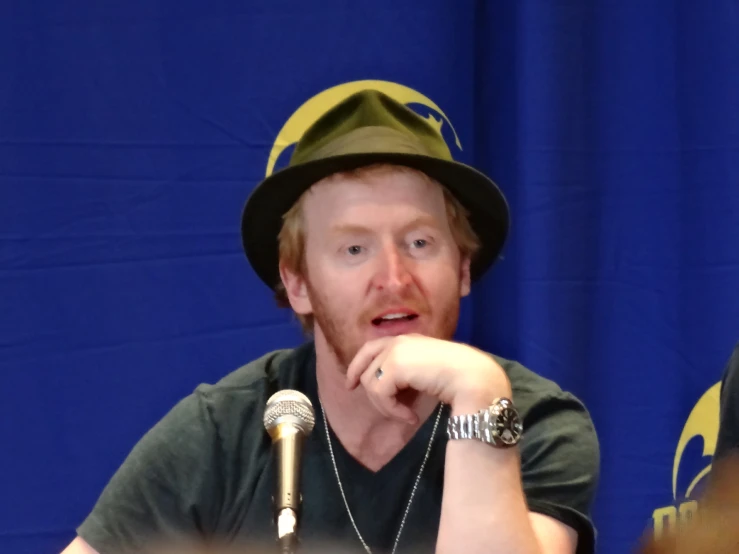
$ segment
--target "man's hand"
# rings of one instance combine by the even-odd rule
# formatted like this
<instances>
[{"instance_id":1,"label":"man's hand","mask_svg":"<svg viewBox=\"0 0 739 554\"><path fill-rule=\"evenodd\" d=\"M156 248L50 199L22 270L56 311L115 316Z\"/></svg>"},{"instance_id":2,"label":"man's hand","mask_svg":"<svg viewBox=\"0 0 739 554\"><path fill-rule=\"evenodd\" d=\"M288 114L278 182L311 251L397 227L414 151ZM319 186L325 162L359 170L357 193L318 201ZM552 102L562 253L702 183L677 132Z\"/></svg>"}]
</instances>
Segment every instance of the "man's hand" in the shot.
<instances>
[{"instance_id":1,"label":"man's hand","mask_svg":"<svg viewBox=\"0 0 739 554\"><path fill-rule=\"evenodd\" d=\"M510 384L504 371L491 356L468 345L413 334L382 338L368 342L361 348L349 366L347 373L347 388L354 389L362 383L370 399L379 411L388 417L414 424L419 420L412 408L413 391L431 396L451 406L453 411L465 412L481 410L496 397L511 396Z\"/></svg>"}]
</instances>

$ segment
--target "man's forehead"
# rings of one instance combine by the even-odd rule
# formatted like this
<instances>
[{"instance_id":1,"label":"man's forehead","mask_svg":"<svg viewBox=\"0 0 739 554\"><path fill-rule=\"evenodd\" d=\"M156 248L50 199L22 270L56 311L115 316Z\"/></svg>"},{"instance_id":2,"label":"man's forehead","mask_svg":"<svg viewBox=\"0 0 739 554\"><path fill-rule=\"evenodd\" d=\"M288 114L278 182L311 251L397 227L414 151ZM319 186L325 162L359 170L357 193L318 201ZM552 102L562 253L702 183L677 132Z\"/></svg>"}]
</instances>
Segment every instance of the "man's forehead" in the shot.
<instances>
[{"instance_id":1,"label":"man's forehead","mask_svg":"<svg viewBox=\"0 0 739 554\"><path fill-rule=\"evenodd\" d=\"M388 231L395 233L411 231L420 227L446 228L448 223L443 205L440 209L434 209L424 202L420 201L412 203L404 203L400 205L388 205L360 203L348 203L341 205L336 205L330 209L321 209L320 207L305 214L304 228L308 236L314 235L317 230L319 236L326 238L330 236L365 235Z\"/></svg>"},{"instance_id":2,"label":"man's forehead","mask_svg":"<svg viewBox=\"0 0 739 554\"><path fill-rule=\"evenodd\" d=\"M362 175L358 176L351 174L339 174L319 182L310 187L306 196L306 202L320 206L332 201L340 207L360 202L367 201L379 203L404 200L416 203L419 199L423 200L422 204L431 204L437 198L443 198L441 186L431 181L413 173L388 173Z\"/></svg>"}]
</instances>

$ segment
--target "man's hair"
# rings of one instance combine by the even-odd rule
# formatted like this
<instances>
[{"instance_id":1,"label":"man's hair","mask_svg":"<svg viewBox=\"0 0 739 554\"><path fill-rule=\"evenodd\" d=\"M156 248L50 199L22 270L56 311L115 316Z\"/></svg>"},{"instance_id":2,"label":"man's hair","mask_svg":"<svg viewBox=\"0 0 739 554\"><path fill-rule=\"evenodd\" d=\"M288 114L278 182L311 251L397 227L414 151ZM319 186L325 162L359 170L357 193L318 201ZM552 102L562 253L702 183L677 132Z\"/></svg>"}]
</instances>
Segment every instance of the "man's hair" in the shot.
<instances>
[{"instance_id":1,"label":"man's hair","mask_svg":"<svg viewBox=\"0 0 739 554\"><path fill-rule=\"evenodd\" d=\"M376 164L332 175L322 181L327 182L341 178L351 178L360 179L388 172L412 174L420 176L426 181L440 187L443 192L447 216L452 234L462 257L473 259L480 246L479 240L469 221L469 213L447 188L420 171L408 167L383 164ZM278 236L279 250L279 259L291 272L306 276L304 219L303 208L307 192L306 190L284 216L282 228ZM275 290L275 298L279 307L287 309L290 305L284 284L280 281ZM296 314L305 334L312 334L314 322L313 315Z\"/></svg>"}]
</instances>

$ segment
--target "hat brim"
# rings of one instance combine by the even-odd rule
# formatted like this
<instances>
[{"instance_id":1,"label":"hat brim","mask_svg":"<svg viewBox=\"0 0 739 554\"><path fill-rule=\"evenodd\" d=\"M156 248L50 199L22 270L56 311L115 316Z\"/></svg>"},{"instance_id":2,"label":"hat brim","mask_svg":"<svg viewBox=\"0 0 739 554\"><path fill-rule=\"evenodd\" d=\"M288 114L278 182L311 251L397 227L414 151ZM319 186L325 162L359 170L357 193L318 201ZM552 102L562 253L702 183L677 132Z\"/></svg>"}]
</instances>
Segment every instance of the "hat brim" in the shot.
<instances>
[{"instance_id":1,"label":"hat brim","mask_svg":"<svg viewBox=\"0 0 739 554\"><path fill-rule=\"evenodd\" d=\"M256 187L248 199L243 210L241 227L243 248L250 263L261 280L274 290L280 282L278 237L282 226L282 217L308 188L319 181L333 174L379 163L398 165L417 169L448 188L469 212L471 226L477 235L481 245L471 264L471 281L477 281L497 259L505 243L510 225L508 203L496 184L481 172L462 163L424 155L392 152L372 152L338 155L288 167L269 176Z\"/></svg>"}]
</instances>

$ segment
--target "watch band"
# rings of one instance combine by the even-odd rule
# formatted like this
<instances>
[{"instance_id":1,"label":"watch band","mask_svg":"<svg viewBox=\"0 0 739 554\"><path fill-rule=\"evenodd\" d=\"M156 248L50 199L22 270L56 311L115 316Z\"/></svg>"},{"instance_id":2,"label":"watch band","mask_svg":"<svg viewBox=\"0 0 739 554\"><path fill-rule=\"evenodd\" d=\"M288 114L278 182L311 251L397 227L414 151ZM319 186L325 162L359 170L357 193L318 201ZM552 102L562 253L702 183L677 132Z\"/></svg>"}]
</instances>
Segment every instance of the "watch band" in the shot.
<instances>
[{"instance_id":1,"label":"watch band","mask_svg":"<svg viewBox=\"0 0 739 554\"><path fill-rule=\"evenodd\" d=\"M447 425L447 435L450 440L469 439L479 440L484 443L503 448L513 446L519 441L522 431L522 427L516 411L511 400L506 398L498 398L487 408L473 414L463 414L449 417Z\"/></svg>"},{"instance_id":2,"label":"watch band","mask_svg":"<svg viewBox=\"0 0 739 554\"><path fill-rule=\"evenodd\" d=\"M459 439L475 439L480 440L479 426L480 416L484 409L480 413L450 416L448 422L447 429L447 433L450 439L458 440Z\"/></svg>"}]
</instances>

